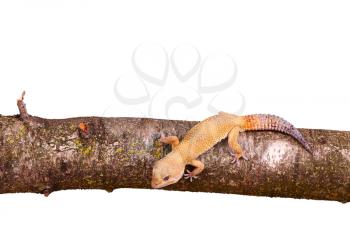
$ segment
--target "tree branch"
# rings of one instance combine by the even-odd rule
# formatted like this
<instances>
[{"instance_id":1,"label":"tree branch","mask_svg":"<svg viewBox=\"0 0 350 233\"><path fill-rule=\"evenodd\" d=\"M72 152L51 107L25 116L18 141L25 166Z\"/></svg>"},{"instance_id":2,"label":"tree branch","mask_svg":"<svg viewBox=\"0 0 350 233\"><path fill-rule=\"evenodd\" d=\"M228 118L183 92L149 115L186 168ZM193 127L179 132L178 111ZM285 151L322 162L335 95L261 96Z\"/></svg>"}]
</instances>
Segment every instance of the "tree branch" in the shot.
<instances>
[{"instance_id":1,"label":"tree branch","mask_svg":"<svg viewBox=\"0 0 350 233\"><path fill-rule=\"evenodd\" d=\"M153 163L168 153L171 148L159 141L161 135L177 135L180 139L197 122L135 118L116 118L86 117L56 120L45 119L28 115L23 104L19 104L20 116L0 116L0 193L27 192L42 193L47 195L54 191L70 189L103 189L109 191L118 188L150 188L151 172ZM312 146L314 154L309 154L293 138L280 133L268 131L245 132L241 134L239 140L249 161L243 161L238 165L232 165L226 139L200 157L206 168L192 183L182 178L178 183L165 188L171 190L213 192L263 196L332 200L346 202L350 201L350 132L323 130L299 129Z\"/></svg>"}]
</instances>

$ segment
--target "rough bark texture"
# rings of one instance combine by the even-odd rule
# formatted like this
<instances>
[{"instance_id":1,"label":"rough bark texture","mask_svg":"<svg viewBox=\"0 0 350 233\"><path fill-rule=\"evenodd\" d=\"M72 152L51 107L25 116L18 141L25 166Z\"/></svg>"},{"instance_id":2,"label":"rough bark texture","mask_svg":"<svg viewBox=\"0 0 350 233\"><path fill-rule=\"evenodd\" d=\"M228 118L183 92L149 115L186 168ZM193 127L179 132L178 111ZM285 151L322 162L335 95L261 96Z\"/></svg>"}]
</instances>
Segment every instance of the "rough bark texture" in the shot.
<instances>
[{"instance_id":1,"label":"rough bark texture","mask_svg":"<svg viewBox=\"0 0 350 233\"><path fill-rule=\"evenodd\" d=\"M56 120L51 120L34 117L25 120L18 116L0 116L0 193L29 192L48 194L56 190L75 189L103 189L109 191L118 188L150 188L151 172L154 161L163 157L171 148L158 141L161 135L177 135L180 139L197 122L149 119L125 118L107 118L91 117ZM334 200L347 203L350 199L350 132L299 129L313 149L314 155L309 154L291 137L280 133L267 131L245 132L241 134L239 140L249 161L242 161L239 165L230 163L231 157L228 151L227 140L221 142L199 158L207 167L193 183L183 179L176 184L164 189L177 190L229 193L263 196ZM86 130L78 125L85 122Z\"/></svg>"}]
</instances>

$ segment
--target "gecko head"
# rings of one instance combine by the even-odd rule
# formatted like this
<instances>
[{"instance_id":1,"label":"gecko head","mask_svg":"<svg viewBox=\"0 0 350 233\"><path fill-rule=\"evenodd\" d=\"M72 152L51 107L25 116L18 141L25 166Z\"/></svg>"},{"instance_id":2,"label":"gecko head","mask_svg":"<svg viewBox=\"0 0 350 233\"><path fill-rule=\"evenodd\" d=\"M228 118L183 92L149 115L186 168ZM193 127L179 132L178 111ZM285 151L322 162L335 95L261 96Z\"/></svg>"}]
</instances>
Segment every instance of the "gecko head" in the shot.
<instances>
[{"instance_id":1,"label":"gecko head","mask_svg":"<svg viewBox=\"0 0 350 233\"><path fill-rule=\"evenodd\" d=\"M152 179L151 184L152 188L162 188L171 184L173 184L179 181L182 177L184 173L185 166L180 156L174 152L170 152L167 156L157 161L154 165L152 173Z\"/></svg>"}]
</instances>

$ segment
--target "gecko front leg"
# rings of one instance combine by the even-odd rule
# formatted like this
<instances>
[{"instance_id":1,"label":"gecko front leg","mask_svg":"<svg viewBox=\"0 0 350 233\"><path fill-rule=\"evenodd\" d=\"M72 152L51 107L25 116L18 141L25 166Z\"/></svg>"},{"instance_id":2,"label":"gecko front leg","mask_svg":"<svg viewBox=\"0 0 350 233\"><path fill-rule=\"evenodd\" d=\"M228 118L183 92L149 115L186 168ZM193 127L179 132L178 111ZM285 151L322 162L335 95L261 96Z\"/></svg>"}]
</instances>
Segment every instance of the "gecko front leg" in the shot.
<instances>
[{"instance_id":1,"label":"gecko front leg","mask_svg":"<svg viewBox=\"0 0 350 233\"><path fill-rule=\"evenodd\" d=\"M192 160L189 164L195 167L195 169L191 172L188 170L185 171L188 172L184 174L184 178L187 179L189 178L191 183L194 178L197 178L197 175L201 173L202 172L204 168L204 164L201 161L197 160Z\"/></svg>"},{"instance_id":2,"label":"gecko front leg","mask_svg":"<svg viewBox=\"0 0 350 233\"><path fill-rule=\"evenodd\" d=\"M248 160L249 159L245 156L243 154L241 146L238 143L238 138L240 130L240 128L239 127L235 127L229 132L228 137L228 143L230 150L230 154L234 156L233 163L240 162L238 161L242 158L246 160Z\"/></svg>"},{"instance_id":3,"label":"gecko front leg","mask_svg":"<svg viewBox=\"0 0 350 233\"><path fill-rule=\"evenodd\" d=\"M179 143L179 140L177 136L166 136L168 137L164 137L160 138L160 142L167 144L170 144L172 147L173 150Z\"/></svg>"}]
</instances>

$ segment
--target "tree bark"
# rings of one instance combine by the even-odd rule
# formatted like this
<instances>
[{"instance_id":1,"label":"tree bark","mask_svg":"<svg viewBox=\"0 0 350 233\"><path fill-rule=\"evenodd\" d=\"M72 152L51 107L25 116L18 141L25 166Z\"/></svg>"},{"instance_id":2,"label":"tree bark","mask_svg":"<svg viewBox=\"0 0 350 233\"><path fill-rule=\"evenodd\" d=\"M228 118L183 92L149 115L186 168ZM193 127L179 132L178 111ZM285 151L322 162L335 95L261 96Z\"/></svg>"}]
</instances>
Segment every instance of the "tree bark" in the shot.
<instances>
[{"instance_id":1,"label":"tree bark","mask_svg":"<svg viewBox=\"0 0 350 233\"><path fill-rule=\"evenodd\" d=\"M181 139L184 135L196 122L139 118L117 118L85 117L57 120L34 117L27 115L25 119L20 116L0 116L0 193L29 192L48 194L54 191L70 189L103 189L109 191L118 188L150 188L152 166L154 162L167 154L171 148L159 142L160 135L177 135ZM350 132L323 130L299 129L313 149L314 155L309 154L291 137L277 132L267 131L242 132L239 139L245 154L250 160L231 165L232 158L228 150L227 139L221 142L200 157L206 168L193 183L184 179L164 189L173 190L228 193L262 196L333 200L346 203L350 200Z\"/></svg>"}]
</instances>

